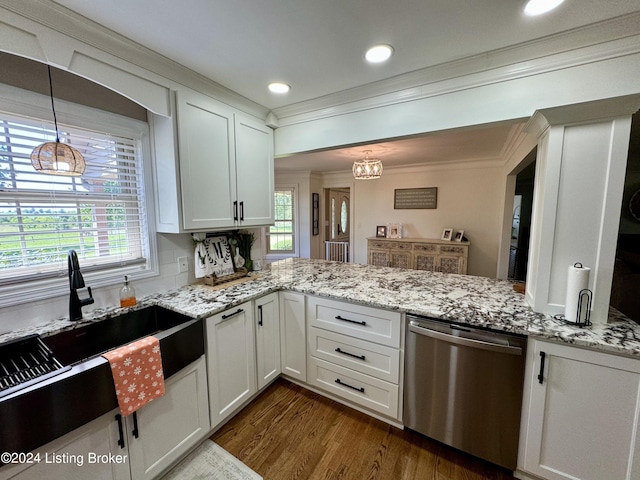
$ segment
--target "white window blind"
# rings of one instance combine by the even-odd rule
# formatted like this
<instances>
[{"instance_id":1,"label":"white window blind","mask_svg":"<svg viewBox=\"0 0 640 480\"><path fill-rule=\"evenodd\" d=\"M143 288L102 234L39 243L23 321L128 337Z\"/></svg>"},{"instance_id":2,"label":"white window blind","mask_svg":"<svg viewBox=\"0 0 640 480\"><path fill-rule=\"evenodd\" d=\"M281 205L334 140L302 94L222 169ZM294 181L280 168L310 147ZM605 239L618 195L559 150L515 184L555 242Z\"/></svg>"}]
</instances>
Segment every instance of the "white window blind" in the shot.
<instances>
[{"instance_id":1,"label":"white window blind","mask_svg":"<svg viewBox=\"0 0 640 480\"><path fill-rule=\"evenodd\" d=\"M35 172L29 159L32 148L46 141L56 141L53 126L31 118L0 112L0 285L33 279L67 275L67 250L76 249L83 271L101 270L148 262L149 250L144 195L141 147L139 139L92 131L59 123L60 142L71 144L83 154L87 165L85 173L80 177L49 175Z\"/></svg>"},{"instance_id":2,"label":"white window blind","mask_svg":"<svg viewBox=\"0 0 640 480\"><path fill-rule=\"evenodd\" d=\"M294 202L295 192L295 188L276 188L274 197L275 207L275 221L273 226L268 227L266 232L268 253L295 253L295 207Z\"/></svg>"}]
</instances>

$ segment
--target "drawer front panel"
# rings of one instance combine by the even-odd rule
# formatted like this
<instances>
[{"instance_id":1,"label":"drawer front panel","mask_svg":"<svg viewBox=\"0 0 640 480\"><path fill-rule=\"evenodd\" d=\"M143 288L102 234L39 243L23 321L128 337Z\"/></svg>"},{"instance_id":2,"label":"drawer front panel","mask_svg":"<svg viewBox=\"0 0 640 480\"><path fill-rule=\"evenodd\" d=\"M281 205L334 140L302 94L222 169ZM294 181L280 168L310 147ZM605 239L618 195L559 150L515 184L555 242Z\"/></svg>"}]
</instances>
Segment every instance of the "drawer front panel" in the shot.
<instances>
[{"instance_id":1,"label":"drawer front panel","mask_svg":"<svg viewBox=\"0 0 640 480\"><path fill-rule=\"evenodd\" d=\"M398 413L398 399L399 387L395 385L345 368L313 357L309 357L309 380L310 384L351 402L392 418L397 419Z\"/></svg>"},{"instance_id":2,"label":"drawer front panel","mask_svg":"<svg viewBox=\"0 0 640 480\"><path fill-rule=\"evenodd\" d=\"M324 299L308 297L308 317L310 326L316 327L371 341L396 348L400 348L400 338L401 316L400 312L392 312L369 307Z\"/></svg>"},{"instance_id":3,"label":"drawer front panel","mask_svg":"<svg viewBox=\"0 0 640 480\"><path fill-rule=\"evenodd\" d=\"M440 254L444 254L448 256L463 256L467 253L467 248L463 246L441 245L439 249Z\"/></svg>"},{"instance_id":4,"label":"drawer front panel","mask_svg":"<svg viewBox=\"0 0 640 480\"><path fill-rule=\"evenodd\" d=\"M309 351L311 355L336 364L395 384L399 383L400 352L395 349L324 330L311 327L309 331Z\"/></svg>"},{"instance_id":5,"label":"drawer front panel","mask_svg":"<svg viewBox=\"0 0 640 480\"><path fill-rule=\"evenodd\" d=\"M438 251L438 245L434 244L415 244L413 245L413 249L414 251L423 252L428 252L437 253Z\"/></svg>"}]
</instances>

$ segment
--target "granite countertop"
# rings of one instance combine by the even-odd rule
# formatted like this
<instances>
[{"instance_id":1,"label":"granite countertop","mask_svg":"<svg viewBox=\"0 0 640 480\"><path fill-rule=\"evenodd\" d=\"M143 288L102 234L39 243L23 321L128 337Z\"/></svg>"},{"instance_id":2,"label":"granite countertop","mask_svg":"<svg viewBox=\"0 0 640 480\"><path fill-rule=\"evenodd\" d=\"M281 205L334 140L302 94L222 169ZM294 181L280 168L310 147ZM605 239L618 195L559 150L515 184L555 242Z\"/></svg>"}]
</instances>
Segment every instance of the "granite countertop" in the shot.
<instances>
[{"instance_id":1,"label":"granite countertop","mask_svg":"<svg viewBox=\"0 0 640 480\"><path fill-rule=\"evenodd\" d=\"M581 328L569 325L550 316L533 312L527 304L523 294L513 291L513 282L466 275L459 275L305 259L290 259L274 263L246 282L220 289L198 284L142 298L135 308L157 305L197 318L204 318L244 302L277 290L287 290L392 310L396 310L482 327L622 354L640 357L640 325L612 311L608 324ZM0 335L0 343L32 333L37 333L44 336L120 314L124 309L115 308L84 311L83 322L72 322L64 318L28 330Z\"/></svg>"}]
</instances>

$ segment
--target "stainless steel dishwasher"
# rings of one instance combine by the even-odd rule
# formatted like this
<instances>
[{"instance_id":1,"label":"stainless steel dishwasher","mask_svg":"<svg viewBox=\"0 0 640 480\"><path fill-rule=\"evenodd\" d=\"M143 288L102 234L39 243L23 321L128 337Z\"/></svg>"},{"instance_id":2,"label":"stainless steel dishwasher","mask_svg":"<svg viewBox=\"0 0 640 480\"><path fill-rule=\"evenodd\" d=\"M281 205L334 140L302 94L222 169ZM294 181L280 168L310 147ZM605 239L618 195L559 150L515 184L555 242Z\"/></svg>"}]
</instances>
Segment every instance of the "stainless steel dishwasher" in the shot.
<instances>
[{"instance_id":1,"label":"stainless steel dishwasher","mask_svg":"<svg viewBox=\"0 0 640 480\"><path fill-rule=\"evenodd\" d=\"M525 361L526 337L482 330L422 317L407 315L403 422L406 427L453 447L512 470L516 469Z\"/></svg>"}]
</instances>

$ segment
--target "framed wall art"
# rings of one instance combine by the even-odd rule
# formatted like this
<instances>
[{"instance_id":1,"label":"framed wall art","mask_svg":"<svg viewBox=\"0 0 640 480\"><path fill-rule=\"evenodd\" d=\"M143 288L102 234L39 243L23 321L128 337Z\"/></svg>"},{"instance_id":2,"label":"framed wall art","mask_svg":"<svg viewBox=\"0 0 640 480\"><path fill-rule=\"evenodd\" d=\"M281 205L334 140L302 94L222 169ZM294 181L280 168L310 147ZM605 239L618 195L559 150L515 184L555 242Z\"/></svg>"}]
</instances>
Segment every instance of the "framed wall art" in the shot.
<instances>
[{"instance_id":1,"label":"framed wall art","mask_svg":"<svg viewBox=\"0 0 640 480\"><path fill-rule=\"evenodd\" d=\"M319 235L319 193L312 193L312 235L315 236Z\"/></svg>"}]
</instances>

